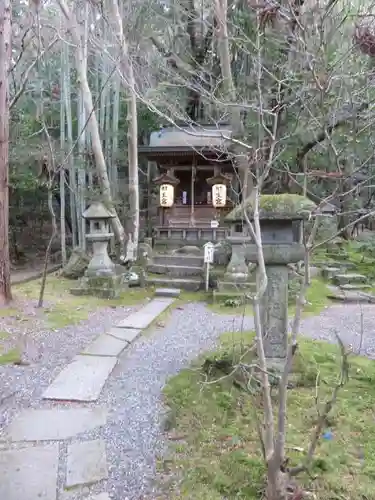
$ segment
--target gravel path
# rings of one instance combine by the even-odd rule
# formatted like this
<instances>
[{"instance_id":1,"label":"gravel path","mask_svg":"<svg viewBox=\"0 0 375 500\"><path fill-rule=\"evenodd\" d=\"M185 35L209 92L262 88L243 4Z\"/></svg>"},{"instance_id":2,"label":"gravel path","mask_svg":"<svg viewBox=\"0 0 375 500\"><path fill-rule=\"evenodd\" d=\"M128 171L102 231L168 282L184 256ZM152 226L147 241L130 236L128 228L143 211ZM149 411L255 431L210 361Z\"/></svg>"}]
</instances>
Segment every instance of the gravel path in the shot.
<instances>
[{"instance_id":1,"label":"gravel path","mask_svg":"<svg viewBox=\"0 0 375 500\"><path fill-rule=\"evenodd\" d=\"M155 499L157 494L151 483L155 473L155 463L164 446L160 423L163 414L162 389L169 377L178 373L201 353L214 348L222 332L253 328L253 318L218 315L210 311L202 304L191 303L173 311L165 326L155 328L143 336L124 352L106 385L99 399L94 405L105 406L110 410L106 427L80 435L80 440L105 438L107 449L107 458L109 466L109 478L92 486L60 494L59 500L84 500L89 493L93 494L108 491L112 500L140 500L145 497ZM80 349L105 328L102 312L90 318L90 322L69 330L70 342L66 343L67 331L52 332L46 338L46 352L39 365L24 368L0 367L0 388L10 391L16 386L18 393L7 400L2 408L2 422L7 422L12 414L23 407L45 408L51 406L51 402L41 401L40 396L43 390L59 371ZM375 356L375 343L372 339L375 331L375 306L339 305L324 310L320 316L303 319L301 331L312 338L334 341L334 331L340 334L344 342L357 349L361 335L361 310L363 314L363 354ZM108 324L125 316L123 309L117 308L104 320ZM59 475L59 490L62 491L64 476L62 469ZM61 460L65 461L67 441L61 449ZM60 407L73 406L67 403Z\"/></svg>"},{"instance_id":2,"label":"gravel path","mask_svg":"<svg viewBox=\"0 0 375 500\"><path fill-rule=\"evenodd\" d=\"M161 391L168 378L176 374L204 351L214 348L220 335L227 331L241 331L242 317L217 315L211 312L202 304L188 304L183 308L174 310L166 326L156 330L143 337L124 353L107 384L101 398L102 402L113 409L105 433L107 442L108 460L112 465L107 489L115 500L139 500L145 492L151 494L151 498L155 498L148 489L150 480L154 476L155 459L162 449L162 437L160 431L160 418L163 413ZM243 329L252 328L252 318L244 318Z\"/></svg>"},{"instance_id":3,"label":"gravel path","mask_svg":"<svg viewBox=\"0 0 375 500\"><path fill-rule=\"evenodd\" d=\"M354 352L357 352L362 342L361 354L375 359L375 306L366 304L343 304L341 305L336 305L326 308L319 316L309 317L302 321L301 329L301 333L315 339L325 340L331 342L336 342L335 336L335 332L338 334L344 343L353 347Z\"/></svg>"},{"instance_id":4,"label":"gravel path","mask_svg":"<svg viewBox=\"0 0 375 500\"><path fill-rule=\"evenodd\" d=\"M14 322L12 318L4 318L0 320L0 329L10 332L16 337L21 335L25 336L25 351L23 357L29 364L25 366L4 365L0 367L0 428L9 422L12 415L22 408L39 406L40 396L65 365L92 340L115 322L124 319L132 312L140 308L140 305L135 307L102 308L89 315L89 319L78 324L55 330L50 329L37 316L30 324L26 322L26 327L20 323Z\"/></svg>"}]
</instances>

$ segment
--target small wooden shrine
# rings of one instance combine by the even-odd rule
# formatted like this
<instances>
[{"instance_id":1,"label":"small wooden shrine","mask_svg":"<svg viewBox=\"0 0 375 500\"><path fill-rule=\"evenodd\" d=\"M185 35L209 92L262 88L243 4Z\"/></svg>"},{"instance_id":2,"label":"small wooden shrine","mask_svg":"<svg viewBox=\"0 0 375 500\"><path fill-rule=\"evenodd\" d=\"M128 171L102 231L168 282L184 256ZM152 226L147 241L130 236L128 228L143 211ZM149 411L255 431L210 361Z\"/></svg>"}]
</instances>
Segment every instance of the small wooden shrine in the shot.
<instances>
[{"instance_id":1,"label":"small wooden shrine","mask_svg":"<svg viewBox=\"0 0 375 500\"><path fill-rule=\"evenodd\" d=\"M151 134L149 146L139 147L139 154L146 156L148 160L156 162L159 174L153 181L159 188L159 196L158 221L154 231L157 238L166 239L178 239L198 242L215 241L225 238L227 229L224 225L224 217L238 201L239 191L239 178L228 151L230 141L231 131L228 126L213 126L196 125L191 126L163 128Z\"/></svg>"}]
</instances>

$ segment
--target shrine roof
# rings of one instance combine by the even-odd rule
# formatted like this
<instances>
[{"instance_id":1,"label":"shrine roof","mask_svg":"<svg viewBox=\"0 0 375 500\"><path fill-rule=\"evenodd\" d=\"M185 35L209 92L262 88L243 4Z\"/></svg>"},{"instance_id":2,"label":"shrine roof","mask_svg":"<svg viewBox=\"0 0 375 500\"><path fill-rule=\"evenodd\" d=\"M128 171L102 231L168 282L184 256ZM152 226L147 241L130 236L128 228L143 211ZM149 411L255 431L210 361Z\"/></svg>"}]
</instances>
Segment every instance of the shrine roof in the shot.
<instances>
[{"instance_id":1,"label":"shrine roof","mask_svg":"<svg viewBox=\"0 0 375 500\"><path fill-rule=\"evenodd\" d=\"M228 150L232 133L229 126L195 125L190 126L172 127L162 128L158 131L151 132L150 141L148 146L142 146L138 148L140 154L169 154L174 153L187 154L196 151L200 153L212 151L212 152L221 153Z\"/></svg>"}]
</instances>

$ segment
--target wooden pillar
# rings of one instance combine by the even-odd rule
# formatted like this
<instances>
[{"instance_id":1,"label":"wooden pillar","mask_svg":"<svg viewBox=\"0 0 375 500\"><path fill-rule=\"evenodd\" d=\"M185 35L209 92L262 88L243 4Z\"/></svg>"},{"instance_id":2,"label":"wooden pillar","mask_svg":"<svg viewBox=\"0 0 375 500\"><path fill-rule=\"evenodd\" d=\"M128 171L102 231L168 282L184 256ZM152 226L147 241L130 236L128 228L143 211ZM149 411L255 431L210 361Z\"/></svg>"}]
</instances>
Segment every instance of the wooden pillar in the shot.
<instances>
[{"instance_id":1,"label":"wooden pillar","mask_svg":"<svg viewBox=\"0 0 375 500\"><path fill-rule=\"evenodd\" d=\"M151 167L151 163L148 159L147 164L147 236L150 237L152 236L152 223L151 212L152 208L151 206L152 202L151 197L151 177L152 179L151 171L152 165Z\"/></svg>"},{"instance_id":2,"label":"wooden pillar","mask_svg":"<svg viewBox=\"0 0 375 500\"><path fill-rule=\"evenodd\" d=\"M196 166L196 159L194 155L193 160L192 170L191 179L191 206L190 221L190 225L194 227L195 225L194 209L195 199L195 195L194 190L195 186Z\"/></svg>"}]
</instances>

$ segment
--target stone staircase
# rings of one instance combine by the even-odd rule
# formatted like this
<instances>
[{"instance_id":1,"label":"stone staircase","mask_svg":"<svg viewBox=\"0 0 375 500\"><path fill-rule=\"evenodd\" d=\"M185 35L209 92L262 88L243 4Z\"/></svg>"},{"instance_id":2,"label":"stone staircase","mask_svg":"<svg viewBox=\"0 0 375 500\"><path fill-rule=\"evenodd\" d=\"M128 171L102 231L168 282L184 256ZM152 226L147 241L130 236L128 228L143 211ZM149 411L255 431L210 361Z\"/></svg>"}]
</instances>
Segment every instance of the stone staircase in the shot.
<instances>
[{"instance_id":1,"label":"stone staircase","mask_svg":"<svg viewBox=\"0 0 375 500\"><path fill-rule=\"evenodd\" d=\"M331 283L328 287L329 291L328 298L334 300L348 303L352 302L375 303L375 296L371 292L373 286L368 281L366 276L352 272L346 272L345 265L343 270L341 267L326 267L322 269L322 276L328 280Z\"/></svg>"},{"instance_id":2,"label":"stone staircase","mask_svg":"<svg viewBox=\"0 0 375 500\"><path fill-rule=\"evenodd\" d=\"M157 253L153 255L152 260L147 267L147 273L146 284L150 286L172 288L176 288L188 291L197 291L203 286L204 266L203 251L198 254L178 253L176 252L168 254Z\"/></svg>"}]
</instances>

